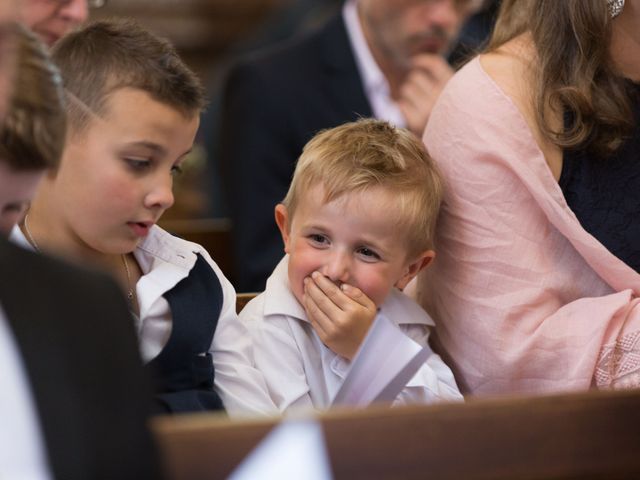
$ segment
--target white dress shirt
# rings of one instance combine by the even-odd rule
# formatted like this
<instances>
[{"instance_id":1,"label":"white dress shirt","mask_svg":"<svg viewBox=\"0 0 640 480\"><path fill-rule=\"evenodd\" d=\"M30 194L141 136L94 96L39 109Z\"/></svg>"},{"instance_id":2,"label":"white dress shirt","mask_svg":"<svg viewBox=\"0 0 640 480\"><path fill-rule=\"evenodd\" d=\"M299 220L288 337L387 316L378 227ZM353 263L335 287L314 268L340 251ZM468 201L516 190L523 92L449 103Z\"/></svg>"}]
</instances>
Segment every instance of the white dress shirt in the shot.
<instances>
[{"instance_id":1,"label":"white dress shirt","mask_svg":"<svg viewBox=\"0 0 640 480\"><path fill-rule=\"evenodd\" d=\"M46 456L43 437L40 429L38 416L31 393L27 376L24 370L19 351L15 343L4 313L0 307L0 479L23 480L47 480L51 478Z\"/></svg>"},{"instance_id":2,"label":"white dress shirt","mask_svg":"<svg viewBox=\"0 0 640 480\"><path fill-rule=\"evenodd\" d=\"M356 61L357 67L363 82L364 92L371 106L374 118L387 121L397 127L406 127L406 120L397 104L391 96L389 84L386 78L380 69L373 56L364 35L358 15L356 0L349 0L344 4L342 13L347 32Z\"/></svg>"},{"instance_id":3,"label":"white dress shirt","mask_svg":"<svg viewBox=\"0 0 640 480\"><path fill-rule=\"evenodd\" d=\"M136 286L136 293L141 314L136 320L141 356L145 362L149 362L159 354L169 340L172 327L172 317L169 304L163 295L184 279L195 265L198 252L213 269L222 286L224 300L213 340L209 351L212 355L215 372L215 388L221 398L228 413L232 416L250 414L270 414L278 413L268 395L262 374L255 368L253 349L246 326L238 320L235 307L236 295L234 288L204 248L197 244L176 237L155 225L133 253L143 273ZM11 240L20 245L33 249L17 226L11 232Z\"/></svg>"},{"instance_id":4,"label":"white dress shirt","mask_svg":"<svg viewBox=\"0 0 640 480\"><path fill-rule=\"evenodd\" d=\"M338 355L324 345L313 329L303 308L288 287L288 255L283 258L267 281L266 290L247 305L240 314L241 321L247 325L253 339L256 365L263 373L272 399L282 412L292 408L327 409L341 386L350 366L349 360ZM439 400L458 400L462 399L451 371L435 353L431 352L427 360L395 400L393 404L427 403ZM421 345L428 345L429 328L434 325L433 320L414 302L395 288L380 308L381 312L394 323L408 336Z\"/></svg>"}]
</instances>

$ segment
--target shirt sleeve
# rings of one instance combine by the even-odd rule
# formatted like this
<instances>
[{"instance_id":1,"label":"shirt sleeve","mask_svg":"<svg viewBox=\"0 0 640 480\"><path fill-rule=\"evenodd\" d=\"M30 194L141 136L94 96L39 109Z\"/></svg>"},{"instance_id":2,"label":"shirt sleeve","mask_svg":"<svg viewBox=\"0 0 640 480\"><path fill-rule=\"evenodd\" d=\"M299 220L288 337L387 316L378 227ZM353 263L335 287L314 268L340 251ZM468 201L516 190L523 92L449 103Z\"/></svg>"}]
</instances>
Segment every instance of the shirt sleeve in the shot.
<instances>
[{"instance_id":1,"label":"shirt sleeve","mask_svg":"<svg viewBox=\"0 0 640 480\"><path fill-rule=\"evenodd\" d=\"M209 351L212 355L215 372L215 387L222 400L227 411L230 416L264 415L277 414L277 410L268 393L264 377L255 365L253 347L247 327L238 318L235 307L236 294L234 288L214 262L206 255L207 259L218 276L223 290L224 300L215 334Z\"/></svg>"}]
</instances>

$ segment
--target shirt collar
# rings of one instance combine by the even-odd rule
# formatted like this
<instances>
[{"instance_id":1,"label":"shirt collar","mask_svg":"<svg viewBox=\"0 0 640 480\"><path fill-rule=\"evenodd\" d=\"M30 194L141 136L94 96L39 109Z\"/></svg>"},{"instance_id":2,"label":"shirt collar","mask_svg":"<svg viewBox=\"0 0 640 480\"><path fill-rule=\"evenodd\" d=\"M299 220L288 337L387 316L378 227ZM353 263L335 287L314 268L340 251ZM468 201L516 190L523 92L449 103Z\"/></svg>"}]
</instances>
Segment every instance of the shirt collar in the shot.
<instances>
[{"instance_id":1,"label":"shirt collar","mask_svg":"<svg viewBox=\"0 0 640 480\"><path fill-rule=\"evenodd\" d=\"M13 243L27 250L36 251L34 247L27 239L17 224L12 227L12 229L9 236L9 240Z\"/></svg>"},{"instance_id":2,"label":"shirt collar","mask_svg":"<svg viewBox=\"0 0 640 480\"><path fill-rule=\"evenodd\" d=\"M276 267L266 283L264 310L264 316L273 315L285 315L309 322L305 311L291 291L288 276L288 270L289 256L287 253Z\"/></svg>"},{"instance_id":3,"label":"shirt collar","mask_svg":"<svg viewBox=\"0 0 640 480\"><path fill-rule=\"evenodd\" d=\"M141 317L144 317L163 294L175 287L180 281L188 276L197 259L197 253L206 254L200 245L176 237L154 225L147 236L133 252L143 274L137 285L137 290Z\"/></svg>"},{"instance_id":4,"label":"shirt collar","mask_svg":"<svg viewBox=\"0 0 640 480\"><path fill-rule=\"evenodd\" d=\"M421 324L435 326L435 322L433 320L422 307L402 292L394 287L380 308L380 313L384 315L397 325L408 324Z\"/></svg>"},{"instance_id":5,"label":"shirt collar","mask_svg":"<svg viewBox=\"0 0 640 480\"><path fill-rule=\"evenodd\" d=\"M147 236L138 246L134 252L134 254L142 270L143 274L147 274L152 270L153 262L157 260L162 262L171 264L188 273L193 267L197 258L196 253L203 250L200 245L185 241L174 236L166 232L156 225L154 225ZM10 233L9 238L13 243L22 247L28 250L35 251L34 247L27 239L18 225L14 225Z\"/></svg>"},{"instance_id":6,"label":"shirt collar","mask_svg":"<svg viewBox=\"0 0 640 480\"><path fill-rule=\"evenodd\" d=\"M188 273L193 267L197 258L196 254L203 250L201 246L197 244L183 240L168 233L156 225L151 228L149 233L137 247L134 253L143 273L147 273L151 270L152 262L157 261L171 264L180 269L184 270Z\"/></svg>"}]
</instances>

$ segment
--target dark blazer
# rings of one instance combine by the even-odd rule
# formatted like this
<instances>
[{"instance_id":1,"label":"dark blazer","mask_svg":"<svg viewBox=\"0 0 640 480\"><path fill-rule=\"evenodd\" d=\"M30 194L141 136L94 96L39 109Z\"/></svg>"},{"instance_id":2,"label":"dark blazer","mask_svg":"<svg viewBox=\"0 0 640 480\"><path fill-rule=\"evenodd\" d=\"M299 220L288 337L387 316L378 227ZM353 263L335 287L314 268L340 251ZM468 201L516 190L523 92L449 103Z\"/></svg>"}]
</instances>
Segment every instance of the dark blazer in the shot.
<instances>
[{"instance_id":1,"label":"dark blazer","mask_svg":"<svg viewBox=\"0 0 640 480\"><path fill-rule=\"evenodd\" d=\"M259 291L264 289L266 280L283 255L283 245L274 220L274 207L286 195L297 160L306 142L318 131L371 115L371 108L366 97L342 17L338 14L319 30L309 35L247 58L232 69L226 83L222 117L222 130L218 155L224 183L227 190L232 222L236 289L240 291Z\"/></svg>"},{"instance_id":2,"label":"dark blazer","mask_svg":"<svg viewBox=\"0 0 640 480\"><path fill-rule=\"evenodd\" d=\"M81 270L23 249L0 239L0 301L22 358L35 402L52 472L55 478L67 480L106 479L144 479L159 478L154 447L146 424L150 407L150 390L140 362L135 334L123 296L115 284L101 275Z\"/></svg>"}]
</instances>

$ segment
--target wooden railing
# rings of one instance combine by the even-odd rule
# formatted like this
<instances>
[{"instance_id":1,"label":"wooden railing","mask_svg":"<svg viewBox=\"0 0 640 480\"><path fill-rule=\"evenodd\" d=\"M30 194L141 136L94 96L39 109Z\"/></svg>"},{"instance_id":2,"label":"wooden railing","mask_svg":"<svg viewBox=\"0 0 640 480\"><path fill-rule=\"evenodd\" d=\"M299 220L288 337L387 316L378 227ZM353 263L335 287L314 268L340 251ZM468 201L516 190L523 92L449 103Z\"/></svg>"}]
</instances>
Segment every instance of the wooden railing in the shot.
<instances>
[{"instance_id":1,"label":"wooden railing","mask_svg":"<svg viewBox=\"0 0 640 480\"><path fill-rule=\"evenodd\" d=\"M335 479L435 479L468 480L493 479L640 479L640 391L621 392L594 392L543 397L530 397L472 400L462 404L441 404L390 409L381 407L335 411L316 416L322 427ZM224 479L279 421L275 419L235 422L214 415L156 418L153 425L171 480Z\"/></svg>"}]
</instances>

